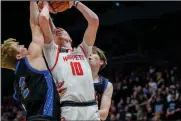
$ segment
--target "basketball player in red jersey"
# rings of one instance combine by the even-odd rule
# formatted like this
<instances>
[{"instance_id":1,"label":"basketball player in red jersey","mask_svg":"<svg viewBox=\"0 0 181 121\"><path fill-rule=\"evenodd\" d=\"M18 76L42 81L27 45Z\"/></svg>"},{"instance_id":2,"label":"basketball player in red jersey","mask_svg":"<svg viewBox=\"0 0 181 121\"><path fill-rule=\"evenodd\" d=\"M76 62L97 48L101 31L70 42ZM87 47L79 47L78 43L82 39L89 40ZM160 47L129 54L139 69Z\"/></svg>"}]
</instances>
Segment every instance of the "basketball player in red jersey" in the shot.
<instances>
[{"instance_id":1,"label":"basketball player in red jersey","mask_svg":"<svg viewBox=\"0 0 181 121\"><path fill-rule=\"evenodd\" d=\"M105 55L103 51L95 46L94 46L92 50L92 53L89 58L89 62L92 72L92 74L94 82L95 93L97 101L99 111L100 119L105 121L108 115L111 103L113 91L113 87L112 83L110 83L108 79L98 74L107 64L107 60ZM64 84L63 83L58 87L58 92L60 93L64 92L62 91L65 89L60 86Z\"/></svg>"},{"instance_id":2,"label":"basketball player in red jersey","mask_svg":"<svg viewBox=\"0 0 181 121\"><path fill-rule=\"evenodd\" d=\"M94 82L95 93L97 98L98 103L98 107L101 121L102 120L106 120L106 119L108 115L111 103L113 90L113 86L112 83L110 83L108 79L98 74L107 64L107 60L105 55L103 51L100 49L94 46L93 49L92 53L89 58L89 63L91 67L92 73L93 78Z\"/></svg>"},{"instance_id":3,"label":"basketball player in red jersey","mask_svg":"<svg viewBox=\"0 0 181 121\"><path fill-rule=\"evenodd\" d=\"M94 44L96 37L97 30L99 25L99 20L96 14L82 3L78 1L70 1L70 8L73 6L79 10L83 15L87 19L88 25L83 38L83 42L76 48L72 48L71 44L72 40L68 34L64 29L60 28L55 28L52 22L50 22L49 7L48 3L44 0L44 7L46 4L47 8L42 9L39 19L40 26L43 32L46 45L45 45L44 49L44 53L54 78L60 82L64 81L64 87L68 90L61 96L60 100L61 104L61 113L62 119L69 120L100 120L97 105L95 101L93 81L91 69L88 62L88 58L92 52L92 47Z\"/></svg>"}]
</instances>

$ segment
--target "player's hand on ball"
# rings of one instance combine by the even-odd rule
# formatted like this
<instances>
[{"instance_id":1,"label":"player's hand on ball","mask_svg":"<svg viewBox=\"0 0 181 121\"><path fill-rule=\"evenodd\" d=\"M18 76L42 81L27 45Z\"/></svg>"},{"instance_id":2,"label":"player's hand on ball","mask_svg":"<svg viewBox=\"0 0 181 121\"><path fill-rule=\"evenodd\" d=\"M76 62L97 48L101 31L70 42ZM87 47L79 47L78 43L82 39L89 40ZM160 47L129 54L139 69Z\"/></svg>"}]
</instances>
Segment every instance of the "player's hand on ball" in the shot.
<instances>
[{"instance_id":1,"label":"player's hand on ball","mask_svg":"<svg viewBox=\"0 0 181 121\"><path fill-rule=\"evenodd\" d=\"M40 11L43 9L43 5L44 5L43 1L39 1L38 3L38 7ZM57 12L56 13L50 5L49 6L49 12L50 12L54 14L58 13Z\"/></svg>"},{"instance_id":2,"label":"player's hand on ball","mask_svg":"<svg viewBox=\"0 0 181 121\"><path fill-rule=\"evenodd\" d=\"M49 11L54 14L57 14L57 12L53 10L53 9L49 4Z\"/></svg>"},{"instance_id":3,"label":"player's hand on ball","mask_svg":"<svg viewBox=\"0 0 181 121\"><path fill-rule=\"evenodd\" d=\"M69 9L72 8L72 7L74 3L74 1L69 1Z\"/></svg>"}]
</instances>

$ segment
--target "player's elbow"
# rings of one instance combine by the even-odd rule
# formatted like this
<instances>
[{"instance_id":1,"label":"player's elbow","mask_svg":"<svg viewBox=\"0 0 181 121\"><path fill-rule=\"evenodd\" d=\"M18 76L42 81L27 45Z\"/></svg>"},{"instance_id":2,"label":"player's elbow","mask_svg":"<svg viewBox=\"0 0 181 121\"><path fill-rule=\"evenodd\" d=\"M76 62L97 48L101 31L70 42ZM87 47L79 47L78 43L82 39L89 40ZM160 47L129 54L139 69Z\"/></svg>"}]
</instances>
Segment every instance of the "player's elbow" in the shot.
<instances>
[{"instance_id":1,"label":"player's elbow","mask_svg":"<svg viewBox=\"0 0 181 121\"><path fill-rule=\"evenodd\" d=\"M104 110L104 112L103 110L101 114L100 112L100 119L102 120L106 120L108 115L108 111Z\"/></svg>"},{"instance_id":2,"label":"player's elbow","mask_svg":"<svg viewBox=\"0 0 181 121\"><path fill-rule=\"evenodd\" d=\"M99 25L99 19L97 15L96 14L91 16L89 21L88 24L92 26L98 27Z\"/></svg>"},{"instance_id":3,"label":"player's elbow","mask_svg":"<svg viewBox=\"0 0 181 121\"><path fill-rule=\"evenodd\" d=\"M107 119L107 115L105 114L104 114L99 118L104 121L105 120Z\"/></svg>"}]
</instances>

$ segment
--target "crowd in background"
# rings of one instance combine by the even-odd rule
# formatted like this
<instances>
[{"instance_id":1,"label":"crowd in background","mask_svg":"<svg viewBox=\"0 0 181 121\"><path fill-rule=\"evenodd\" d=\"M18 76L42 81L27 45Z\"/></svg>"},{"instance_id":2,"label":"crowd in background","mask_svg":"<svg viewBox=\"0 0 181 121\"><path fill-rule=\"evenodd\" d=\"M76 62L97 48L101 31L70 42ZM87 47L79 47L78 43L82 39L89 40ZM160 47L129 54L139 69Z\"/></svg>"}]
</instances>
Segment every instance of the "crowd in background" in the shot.
<instances>
[{"instance_id":1,"label":"crowd in background","mask_svg":"<svg viewBox=\"0 0 181 121\"><path fill-rule=\"evenodd\" d=\"M173 120L177 120L181 119L181 75L179 75L180 71L178 67L164 68L158 68L149 66L149 68L145 70L139 69L135 71L133 70L129 70L131 73L125 74L122 72L115 72L115 78L112 82L114 87L114 90L109 115L107 120L116 121L154 121ZM9 97L2 97L1 114L1 121L26 121L25 117L26 113L19 107L17 105L13 100L12 95Z\"/></svg>"},{"instance_id":2,"label":"crowd in background","mask_svg":"<svg viewBox=\"0 0 181 121\"><path fill-rule=\"evenodd\" d=\"M181 120L181 95L180 97L181 91L181 75L179 75L180 71L178 67L175 66L170 68L159 68L151 67L151 66L145 70L139 69L135 71L132 71L127 75L126 76L120 72L116 73L116 77L115 82L113 82L114 87L114 91L112 103L110 110L109 117L107 120L116 121L162 121L169 120L167 121L176 120Z\"/></svg>"},{"instance_id":3,"label":"crowd in background","mask_svg":"<svg viewBox=\"0 0 181 121\"><path fill-rule=\"evenodd\" d=\"M25 119L26 113L20 106L17 102L15 102L12 96L8 96L6 97L2 97L1 112L1 121L26 121L26 117Z\"/></svg>"}]
</instances>

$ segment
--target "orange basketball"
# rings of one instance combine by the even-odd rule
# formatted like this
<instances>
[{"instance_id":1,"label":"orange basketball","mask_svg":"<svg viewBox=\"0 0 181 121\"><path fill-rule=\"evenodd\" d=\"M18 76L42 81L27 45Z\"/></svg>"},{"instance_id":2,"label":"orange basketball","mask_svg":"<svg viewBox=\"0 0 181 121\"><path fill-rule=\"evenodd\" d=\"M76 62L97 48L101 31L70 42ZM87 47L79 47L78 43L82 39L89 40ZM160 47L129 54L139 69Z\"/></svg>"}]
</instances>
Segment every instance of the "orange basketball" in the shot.
<instances>
[{"instance_id":1,"label":"orange basketball","mask_svg":"<svg viewBox=\"0 0 181 121\"><path fill-rule=\"evenodd\" d=\"M62 12L68 9L69 7L69 1L49 1L49 4L52 8L54 12ZM44 2L40 1L38 3L39 8L42 9L43 7L43 3Z\"/></svg>"},{"instance_id":2,"label":"orange basketball","mask_svg":"<svg viewBox=\"0 0 181 121\"><path fill-rule=\"evenodd\" d=\"M49 1L49 3L52 8L55 12L62 12L68 9L69 7L69 2L67 1Z\"/></svg>"}]
</instances>

